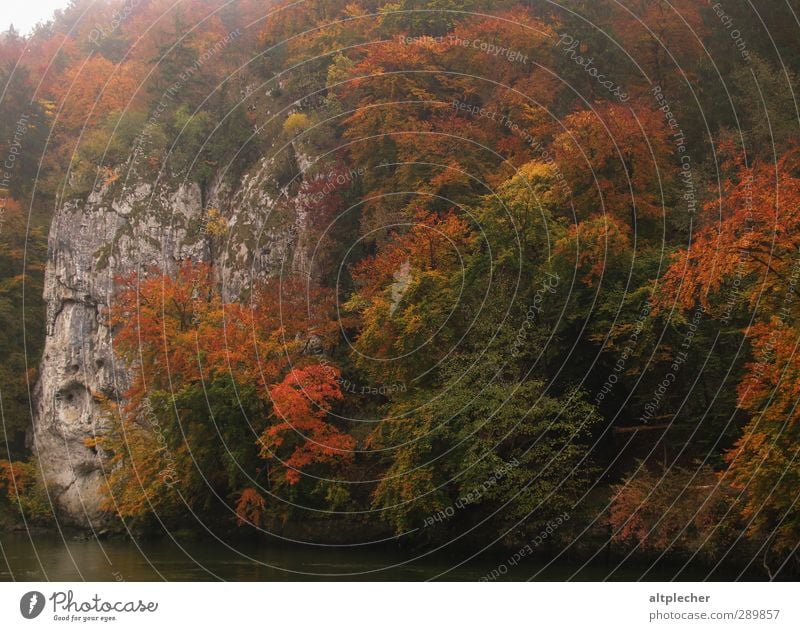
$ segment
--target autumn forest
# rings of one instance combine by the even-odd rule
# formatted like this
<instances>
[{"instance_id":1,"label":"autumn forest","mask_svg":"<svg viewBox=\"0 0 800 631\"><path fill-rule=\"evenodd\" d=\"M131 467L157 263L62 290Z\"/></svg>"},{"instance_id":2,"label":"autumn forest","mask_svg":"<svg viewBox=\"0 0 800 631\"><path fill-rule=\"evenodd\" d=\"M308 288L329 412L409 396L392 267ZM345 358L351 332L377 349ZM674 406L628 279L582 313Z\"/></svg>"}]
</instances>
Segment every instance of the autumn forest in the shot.
<instances>
[{"instance_id":1,"label":"autumn forest","mask_svg":"<svg viewBox=\"0 0 800 631\"><path fill-rule=\"evenodd\" d=\"M216 537L233 542L273 537L343 546L377 541L410 556L445 548L465 557L491 547L503 558L523 549L530 557L616 564L627 558L768 578L788 578L800 573L800 283L799 4L793 0L715 3L692 0L234 0L74 0L30 33L0 34L0 437L0 529L71 527L102 537Z\"/></svg>"}]
</instances>

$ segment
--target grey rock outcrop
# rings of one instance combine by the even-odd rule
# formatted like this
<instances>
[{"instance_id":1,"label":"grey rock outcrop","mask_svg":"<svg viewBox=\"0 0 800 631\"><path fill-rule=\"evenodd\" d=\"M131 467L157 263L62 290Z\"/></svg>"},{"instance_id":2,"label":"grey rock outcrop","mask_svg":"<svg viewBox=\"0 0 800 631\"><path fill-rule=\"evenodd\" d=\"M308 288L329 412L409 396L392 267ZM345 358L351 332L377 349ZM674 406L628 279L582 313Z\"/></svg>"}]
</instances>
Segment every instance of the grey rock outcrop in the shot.
<instances>
[{"instance_id":1,"label":"grey rock outcrop","mask_svg":"<svg viewBox=\"0 0 800 631\"><path fill-rule=\"evenodd\" d=\"M264 159L234 186L216 183L203 196L198 185L186 183L110 183L82 200L67 201L58 208L51 228L45 277L45 297L47 308L47 335L36 393L32 448L43 470L47 487L60 521L71 525L103 527L105 518L101 507L103 480L107 466L106 455L85 443L108 429L108 421L99 401L117 399L127 390L129 378L114 352L106 315L115 295L115 278L154 267L171 274L183 260L212 261L225 299L233 300L256 278L288 272L297 258L294 246L303 230L302 219L271 179L270 164ZM210 208L215 208L227 222L226 234L213 236L203 227Z\"/></svg>"}]
</instances>

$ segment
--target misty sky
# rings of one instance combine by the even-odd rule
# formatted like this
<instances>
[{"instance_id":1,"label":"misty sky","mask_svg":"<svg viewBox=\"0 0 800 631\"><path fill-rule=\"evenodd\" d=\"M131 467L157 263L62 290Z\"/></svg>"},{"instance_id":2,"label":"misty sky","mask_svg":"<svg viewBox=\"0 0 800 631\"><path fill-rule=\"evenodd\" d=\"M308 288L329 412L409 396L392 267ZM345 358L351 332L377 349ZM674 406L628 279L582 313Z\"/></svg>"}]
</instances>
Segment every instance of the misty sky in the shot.
<instances>
[{"instance_id":1,"label":"misty sky","mask_svg":"<svg viewBox=\"0 0 800 631\"><path fill-rule=\"evenodd\" d=\"M0 30L6 30L11 23L20 33L27 33L38 22L47 20L52 14L55 9L64 8L69 4L69 0L5 0L0 15Z\"/></svg>"}]
</instances>

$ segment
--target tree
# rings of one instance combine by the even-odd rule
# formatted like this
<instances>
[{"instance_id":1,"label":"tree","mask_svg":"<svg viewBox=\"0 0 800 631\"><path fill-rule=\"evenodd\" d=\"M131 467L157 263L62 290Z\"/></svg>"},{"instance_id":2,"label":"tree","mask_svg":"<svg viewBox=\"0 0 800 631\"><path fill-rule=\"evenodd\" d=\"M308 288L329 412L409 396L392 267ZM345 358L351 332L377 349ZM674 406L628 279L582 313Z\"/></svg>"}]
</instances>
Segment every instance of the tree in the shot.
<instances>
[{"instance_id":1,"label":"tree","mask_svg":"<svg viewBox=\"0 0 800 631\"><path fill-rule=\"evenodd\" d=\"M405 233L395 235L375 256L364 259L352 268L357 289L346 305L361 317L361 327L354 345L354 363L378 382L404 381L422 374L443 356L457 333L450 322L450 315L458 302L458 286L454 278L463 275L461 259L471 251L475 242L466 222L451 211L440 217L420 209Z\"/></svg>"},{"instance_id":2,"label":"tree","mask_svg":"<svg viewBox=\"0 0 800 631\"><path fill-rule=\"evenodd\" d=\"M38 464L35 459L26 462L20 461L12 462L0 459L0 492L4 493L12 507L25 519L27 524L47 524L51 521L53 516L47 492L41 476Z\"/></svg>"},{"instance_id":3,"label":"tree","mask_svg":"<svg viewBox=\"0 0 800 631\"><path fill-rule=\"evenodd\" d=\"M637 471L628 475L623 482L612 487L614 494L608 518L613 540L639 546L644 550L659 552L678 551L684 554L697 554L711 560L733 543L739 525L736 515L731 515L729 509L736 499L734 491L709 467L701 466L691 469L674 466L662 472L649 469L640 462Z\"/></svg>"},{"instance_id":4,"label":"tree","mask_svg":"<svg viewBox=\"0 0 800 631\"><path fill-rule=\"evenodd\" d=\"M747 364L738 387L738 405L751 415L739 439L726 456L728 468L724 479L741 492L742 513L751 534L767 540L772 549L785 556L793 551L800 529L800 514L796 506L796 488L800 474L797 456L796 399L800 382L795 351L798 335L795 322L798 312L797 291L800 212L800 186L797 150L788 151L775 165L760 163L750 166L728 145L728 174L721 197L705 205L705 221L688 248L677 251L665 276L657 308L662 309L673 304L686 311L698 303L717 320L737 322L752 345L752 360ZM751 316L756 320L752 326L746 324ZM750 317L744 307L755 311Z\"/></svg>"},{"instance_id":5,"label":"tree","mask_svg":"<svg viewBox=\"0 0 800 631\"><path fill-rule=\"evenodd\" d=\"M722 146L722 154L729 156L723 168L729 175L723 183L722 195L709 201L705 206L701 224L688 248L677 249L663 281L661 307L677 303L682 309L689 309L699 302L710 313L724 317L729 302L718 298L731 294L736 305L747 304L754 306L759 298L767 299L773 308L781 305L794 269L796 255L800 242L795 229L800 222L798 171L800 154L795 149L786 153L773 165L763 161L751 166L746 165L742 154L735 152L731 143ZM734 283L742 290L734 292Z\"/></svg>"},{"instance_id":6,"label":"tree","mask_svg":"<svg viewBox=\"0 0 800 631\"><path fill-rule=\"evenodd\" d=\"M2 179L9 180L7 187L9 196L19 200L25 199L30 192L37 175L39 164L48 134L48 121L44 108L35 97L35 88L28 70L24 66L18 65L15 59L0 64L0 90L4 91L0 105L0 155L4 156L4 172L9 174Z\"/></svg>"},{"instance_id":7,"label":"tree","mask_svg":"<svg viewBox=\"0 0 800 631\"><path fill-rule=\"evenodd\" d=\"M338 382L341 373L333 367L316 364L294 369L281 382L270 389L273 411L279 422L267 428L259 439L261 458L279 459L285 468L284 479L290 486L300 482L302 472L312 464L331 464L339 466L351 462L355 443L352 437L341 432L325 420L335 403L343 398ZM289 457L279 458L278 453L288 449Z\"/></svg>"},{"instance_id":8,"label":"tree","mask_svg":"<svg viewBox=\"0 0 800 631\"><path fill-rule=\"evenodd\" d=\"M319 363L337 325L331 318L330 292L311 290L305 298L301 281L271 282L254 288L249 306L240 303L222 304L210 266L185 262L172 278L154 270L146 276L134 275L122 281L122 289L111 314L117 349L134 373L122 410L108 409L114 418L112 432L92 443L111 458L107 507L127 518L146 519L155 512L165 519L177 519L187 506L204 511L223 501L230 515L253 522L260 506L272 512L281 510L280 503L263 505L253 493L278 491L282 485L296 486L307 467L320 475L331 469L340 472L352 457L353 439L326 421L327 414L341 397L338 370L331 364ZM264 472L259 456L273 463Z\"/></svg>"},{"instance_id":9,"label":"tree","mask_svg":"<svg viewBox=\"0 0 800 631\"><path fill-rule=\"evenodd\" d=\"M574 513L577 502L591 485L593 468L588 443L599 416L577 391L560 397L551 396L542 382L513 376L508 381L508 350L502 339L448 359L435 386L399 402L390 409L391 415L377 427L369 443L391 456L390 465L375 492L374 503L399 532L432 525L431 517L441 512L446 516L461 510L459 517L440 530L426 529L424 537L439 540L449 539L454 533L490 519L490 531L524 540L562 512Z\"/></svg>"},{"instance_id":10,"label":"tree","mask_svg":"<svg viewBox=\"0 0 800 631\"><path fill-rule=\"evenodd\" d=\"M69 70L56 95L60 102L60 113L56 121L60 135L76 138L82 129L102 123L111 112L120 111L136 102L137 92L141 79L146 73L145 67L137 62L130 62L115 64L101 56L95 55L84 64Z\"/></svg>"},{"instance_id":11,"label":"tree","mask_svg":"<svg viewBox=\"0 0 800 631\"><path fill-rule=\"evenodd\" d=\"M667 130L661 113L645 108L632 108L611 104L601 104L592 111L579 111L566 117L564 121L565 131L557 136L554 143L557 162L568 182L579 220L597 214L610 214L626 222L629 230L649 236L655 220L666 213L666 205L676 172L676 161L667 142Z\"/></svg>"},{"instance_id":12,"label":"tree","mask_svg":"<svg viewBox=\"0 0 800 631\"><path fill-rule=\"evenodd\" d=\"M30 426L32 404L30 395L37 379L37 366L43 346L45 330L45 316L42 298L44 282L44 265L47 249L47 239L42 229L35 225L30 227L19 203L4 196L4 191L0 191L0 232L0 358L0 395L2 399L2 420L3 432L0 436L0 453L14 459L22 459L26 452L25 435Z\"/></svg>"},{"instance_id":13,"label":"tree","mask_svg":"<svg viewBox=\"0 0 800 631\"><path fill-rule=\"evenodd\" d=\"M707 30L704 25L702 5L691 0L624 0L619 3L613 3L611 23L627 54L640 64L651 81L665 88L680 87L695 78L691 75L692 61L703 55L703 43ZM686 73L688 67L690 75L685 77L678 69Z\"/></svg>"},{"instance_id":14,"label":"tree","mask_svg":"<svg viewBox=\"0 0 800 631\"><path fill-rule=\"evenodd\" d=\"M765 560L782 560L797 554L797 543L800 537L800 492L800 432L798 420L797 400L800 393L800 362L797 357L798 328L773 316L765 322L751 328L748 333L753 347L754 361L750 362L738 388L739 404L752 415L740 437L726 455L728 466L725 479L739 494L741 515L750 536L765 543Z\"/></svg>"}]
</instances>

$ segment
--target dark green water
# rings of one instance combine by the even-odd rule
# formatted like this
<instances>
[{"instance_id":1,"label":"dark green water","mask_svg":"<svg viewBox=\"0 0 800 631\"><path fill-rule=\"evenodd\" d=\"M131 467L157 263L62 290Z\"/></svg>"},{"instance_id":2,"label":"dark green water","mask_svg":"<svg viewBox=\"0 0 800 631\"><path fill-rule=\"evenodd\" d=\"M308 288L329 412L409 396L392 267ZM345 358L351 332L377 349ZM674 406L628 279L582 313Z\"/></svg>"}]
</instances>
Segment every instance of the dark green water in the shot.
<instances>
[{"instance_id":1,"label":"dark green water","mask_svg":"<svg viewBox=\"0 0 800 631\"><path fill-rule=\"evenodd\" d=\"M384 546L331 547L288 545L274 543L238 542L228 547L218 542L174 542L168 539L140 541L120 540L84 540L51 534L28 535L23 533L0 534L0 580L35 581L47 580L78 581L228 580L234 581L313 580L395 580L399 581L444 580L477 580L505 563L507 568L500 580L675 580L701 580L708 577L707 569L679 573L678 566L660 567L655 570L640 562L618 568L616 563L597 563L586 566L578 562L561 562L548 565L542 560L527 559L515 567L507 564L510 554L504 551L489 553L464 563L469 553L441 552L420 557L421 553ZM736 573L709 577L716 580L735 579Z\"/></svg>"}]
</instances>

